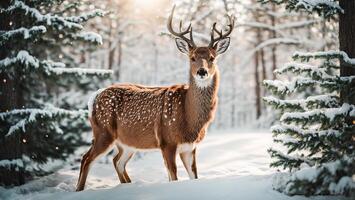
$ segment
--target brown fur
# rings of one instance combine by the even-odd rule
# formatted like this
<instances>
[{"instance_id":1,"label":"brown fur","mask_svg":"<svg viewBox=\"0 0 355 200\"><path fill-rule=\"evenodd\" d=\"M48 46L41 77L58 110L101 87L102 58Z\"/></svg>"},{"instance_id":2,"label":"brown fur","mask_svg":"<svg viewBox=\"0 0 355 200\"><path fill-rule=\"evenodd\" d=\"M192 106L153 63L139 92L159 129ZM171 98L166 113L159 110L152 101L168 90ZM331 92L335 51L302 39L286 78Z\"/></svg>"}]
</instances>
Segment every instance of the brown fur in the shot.
<instances>
[{"instance_id":1,"label":"brown fur","mask_svg":"<svg viewBox=\"0 0 355 200\"><path fill-rule=\"evenodd\" d=\"M118 148L119 152L114 159L114 164L121 182L126 183L131 181L126 171L120 172L117 165L125 150L119 144L124 145L138 149L161 149L166 166L169 172L169 176L171 180L177 180L175 158L177 151L178 145L185 143L198 143L204 138L208 126L213 119L217 104L217 94L219 79L219 73L215 63L215 49L206 47L200 47L195 49L191 49L189 53L190 61L190 78L189 85L176 85L169 87L148 87L140 85L126 84L118 84L110 86L100 93L96 98L93 107L92 116L90 120L93 131L93 144L89 151L83 156L78 184L77 191L83 190L90 165L94 159L109 149L114 144L118 142ZM195 178L197 178L196 157L196 148L190 152L182 152L180 155L187 170L191 168ZM210 86L205 88L199 88L193 77L201 67L206 69L212 78L212 82ZM134 153L131 153L122 163L124 167ZM192 156L192 162L190 167L186 156Z\"/></svg>"}]
</instances>

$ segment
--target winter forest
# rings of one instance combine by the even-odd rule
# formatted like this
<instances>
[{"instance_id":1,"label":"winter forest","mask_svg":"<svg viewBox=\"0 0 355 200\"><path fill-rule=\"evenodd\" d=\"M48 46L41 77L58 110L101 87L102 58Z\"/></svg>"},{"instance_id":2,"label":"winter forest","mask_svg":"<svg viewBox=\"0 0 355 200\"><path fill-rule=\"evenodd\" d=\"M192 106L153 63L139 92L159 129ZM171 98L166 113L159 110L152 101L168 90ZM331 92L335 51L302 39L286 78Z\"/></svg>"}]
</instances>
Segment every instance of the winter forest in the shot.
<instances>
[{"instance_id":1,"label":"winter forest","mask_svg":"<svg viewBox=\"0 0 355 200\"><path fill-rule=\"evenodd\" d=\"M76 0L1 0L0 5L0 199L168 199L260 199L275 200L292 199L347 200L355 197L355 0Z\"/></svg>"}]
</instances>

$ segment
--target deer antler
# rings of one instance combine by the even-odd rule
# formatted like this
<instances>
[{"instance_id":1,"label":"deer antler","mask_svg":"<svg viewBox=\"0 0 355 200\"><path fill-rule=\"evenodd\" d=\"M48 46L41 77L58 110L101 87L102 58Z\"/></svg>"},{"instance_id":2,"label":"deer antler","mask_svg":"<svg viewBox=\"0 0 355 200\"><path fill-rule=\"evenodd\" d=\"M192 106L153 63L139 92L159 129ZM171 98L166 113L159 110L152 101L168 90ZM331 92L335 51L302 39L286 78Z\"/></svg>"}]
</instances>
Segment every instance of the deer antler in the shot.
<instances>
[{"instance_id":1,"label":"deer antler","mask_svg":"<svg viewBox=\"0 0 355 200\"><path fill-rule=\"evenodd\" d=\"M216 42L223 39L227 38L231 33L234 28L234 26L235 18L228 15L229 23L228 25L229 29L224 35L222 30L218 31L216 28L216 21L213 25L211 32L211 40L209 44L209 47L213 47ZM215 31L218 35L218 37L216 38L214 38L214 33Z\"/></svg>"},{"instance_id":2,"label":"deer antler","mask_svg":"<svg viewBox=\"0 0 355 200\"><path fill-rule=\"evenodd\" d=\"M187 42L190 47L196 47L196 46L193 39L191 23L189 25L187 29L183 31L181 31L182 29L182 22L181 20L179 26L180 32L175 32L172 27L172 21L175 8L175 4L171 12L171 14L168 19L168 22L167 27L170 33L175 36L182 39ZM189 33L190 37L190 39L184 36L187 34Z\"/></svg>"}]
</instances>

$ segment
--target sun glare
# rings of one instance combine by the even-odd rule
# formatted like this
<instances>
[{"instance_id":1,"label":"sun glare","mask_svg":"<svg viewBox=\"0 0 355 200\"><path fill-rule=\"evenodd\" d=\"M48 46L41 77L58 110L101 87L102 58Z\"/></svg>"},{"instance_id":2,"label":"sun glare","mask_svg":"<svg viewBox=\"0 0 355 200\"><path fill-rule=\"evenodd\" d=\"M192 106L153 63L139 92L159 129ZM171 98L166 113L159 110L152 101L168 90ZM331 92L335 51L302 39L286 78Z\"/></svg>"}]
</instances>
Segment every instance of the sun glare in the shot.
<instances>
[{"instance_id":1,"label":"sun glare","mask_svg":"<svg viewBox=\"0 0 355 200\"><path fill-rule=\"evenodd\" d=\"M153 13L151 14L162 11L169 2L169 0L134 0L134 9L135 7L136 11L146 13Z\"/></svg>"}]
</instances>

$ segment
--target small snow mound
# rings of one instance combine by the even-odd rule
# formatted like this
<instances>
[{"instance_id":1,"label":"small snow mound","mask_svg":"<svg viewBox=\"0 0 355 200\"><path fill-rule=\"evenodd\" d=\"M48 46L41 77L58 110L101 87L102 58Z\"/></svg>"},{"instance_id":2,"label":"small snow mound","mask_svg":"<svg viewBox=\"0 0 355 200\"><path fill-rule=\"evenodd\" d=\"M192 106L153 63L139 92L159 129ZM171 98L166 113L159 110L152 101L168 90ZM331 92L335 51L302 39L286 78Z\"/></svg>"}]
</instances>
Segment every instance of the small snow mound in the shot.
<instances>
[{"instance_id":1,"label":"small snow mound","mask_svg":"<svg viewBox=\"0 0 355 200\"><path fill-rule=\"evenodd\" d=\"M102 88L93 93L92 94L89 98L88 103L89 117L93 116L92 115L93 110L93 106L95 102L95 100L98 94L99 95L103 90L104 92L105 88Z\"/></svg>"}]
</instances>

